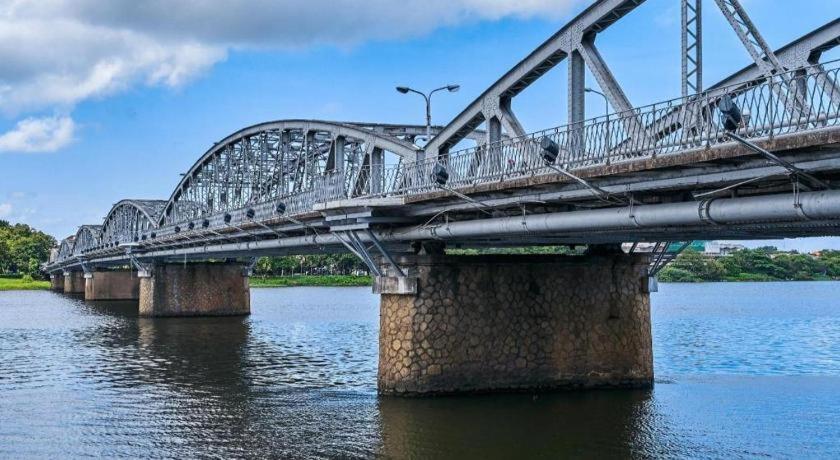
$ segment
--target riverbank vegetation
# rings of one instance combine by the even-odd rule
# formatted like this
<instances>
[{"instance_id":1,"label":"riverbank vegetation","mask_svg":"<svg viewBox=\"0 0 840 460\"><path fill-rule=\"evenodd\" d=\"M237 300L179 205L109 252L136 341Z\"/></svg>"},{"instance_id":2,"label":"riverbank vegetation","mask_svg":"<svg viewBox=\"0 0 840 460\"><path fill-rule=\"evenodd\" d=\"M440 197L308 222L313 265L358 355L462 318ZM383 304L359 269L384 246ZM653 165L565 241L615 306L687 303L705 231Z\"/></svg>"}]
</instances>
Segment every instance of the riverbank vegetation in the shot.
<instances>
[{"instance_id":1,"label":"riverbank vegetation","mask_svg":"<svg viewBox=\"0 0 840 460\"><path fill-rule=\"evenodd\" d=\"M27 274L23 276L0 276L0 291L21 290L33 290L50 289L50 281L35 280Z\"/></svg>"},{"instance_id":2,"label":"riverbank vegetation","mask_svg":"<svg viewBox=\"0 0 840 460\"><path fill-rule=\"evenodd\" d=\"M795 252L780 252L773 246L753 249L742 249L722 257L714 257L692 250L686 250L661 271L658 280L665 282L751 281L818 280L840 280L840 251L826 250L811 254L803 254Z\"/></svg>"},{"instance_id":3,"label":"riverbank vegetation","mask_svg":"<svg viewBox=\"0 0 840 460\"><path fill-rule=\"evenodd\" d=\"M270 277L252 276L250 279L250 286L258 288L269 287L321 286L370 286L372 283L372 278L367 275L294 275L292 276L282 276Z\"/></svg>"}]
</instances>

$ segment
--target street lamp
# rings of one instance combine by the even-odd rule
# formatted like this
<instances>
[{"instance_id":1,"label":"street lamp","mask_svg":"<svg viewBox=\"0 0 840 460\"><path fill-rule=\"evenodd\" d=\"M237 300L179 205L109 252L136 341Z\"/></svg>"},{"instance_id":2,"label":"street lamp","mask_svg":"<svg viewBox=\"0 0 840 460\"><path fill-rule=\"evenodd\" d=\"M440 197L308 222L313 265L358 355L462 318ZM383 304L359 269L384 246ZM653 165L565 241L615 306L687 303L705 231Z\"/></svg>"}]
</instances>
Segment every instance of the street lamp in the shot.
<instances>
[{"instance_id":1,"label":"street lamp","mask_svg":"<svg viewBox=\"0 0 840 460\"><path fill-rule=\"evenodd\" d=\"M455 92L460 89L460 85L454 84L450 84L433 90L427 94L405 86L397 86L396 90L402 94L406 94L410 92L415 93L422 96L426 103L426 143L430 142L431 136L431 104L430 106L431 96L436 92L446 90L450 92Z\"/></svg>"},{"instance_id":2,"label":"street lamp","mask_svg":"<svg viewBox=\"0 0 840 460\"><path fill-rule=\"evenodd\" d=\"M608 99L605 94L599 91L589 87L584 88L585 92L598 94L604 99L605 105L605 113L604 111L605 119L605 126L606 148L606 154L608 157L611 146L609 127L609 103Z\"/></svg>"}]
</instances>

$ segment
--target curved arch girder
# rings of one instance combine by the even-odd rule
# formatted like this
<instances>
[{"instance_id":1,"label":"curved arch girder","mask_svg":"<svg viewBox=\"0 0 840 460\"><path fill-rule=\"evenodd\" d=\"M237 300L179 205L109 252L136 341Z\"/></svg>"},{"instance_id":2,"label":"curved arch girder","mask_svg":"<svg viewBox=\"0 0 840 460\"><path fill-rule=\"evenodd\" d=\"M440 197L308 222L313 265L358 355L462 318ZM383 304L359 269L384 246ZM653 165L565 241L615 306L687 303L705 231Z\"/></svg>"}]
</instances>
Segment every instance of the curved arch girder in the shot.
<instances>
[{"instance_id":1,"label":"curved arch girder","mask_svg":"<svg viewBox=\"0 0 840 460\"><path fill-rule=\"evenodd\" d=\"M73 256L73 252L75 236L70 236L61 241L58 252L57 260L60 261Z\"/></svg>"},{"instance_id":2,"label":"curved arch girder","mask_svg":"<svg viewBox=\"0 0 840 460\"><path fill-rule=\"evenodd\" d=\"M158 222L162 226L189 221L213 214L241 208L253 203L261 203L322 186L331 171L343 170L351 173L362 168L374 151L389 152L409 161L415 161L418 148L409 142L362 125L314 120L284 120L258 124L239 131L214 144L192 167L173 191Z\"/></svg>"},{"instance_id":3,"label":"curved arch girder","mask_svg":"<svg viewBox=\"0 0 840 460\"><path fill-rule=\"evenodd\" d=\"M73 248L73 256L79 256L83 255L88 251L94 249L99 246L101 239L102 226L98 225L84 225L76 232Z\"/></svg>"},{"instance_id":4,"label":"curved arch girder","mask_svg":"<svg viewBox=\"0 0 840 460\"><path fill-rule=\"evenodd\" d=\"M161 200L122 200L114 205L106 217L101 228L100 245L107 247L136 241L142 233L157 227L157 222L165 202Z\"/></svg>"}]
</instances>

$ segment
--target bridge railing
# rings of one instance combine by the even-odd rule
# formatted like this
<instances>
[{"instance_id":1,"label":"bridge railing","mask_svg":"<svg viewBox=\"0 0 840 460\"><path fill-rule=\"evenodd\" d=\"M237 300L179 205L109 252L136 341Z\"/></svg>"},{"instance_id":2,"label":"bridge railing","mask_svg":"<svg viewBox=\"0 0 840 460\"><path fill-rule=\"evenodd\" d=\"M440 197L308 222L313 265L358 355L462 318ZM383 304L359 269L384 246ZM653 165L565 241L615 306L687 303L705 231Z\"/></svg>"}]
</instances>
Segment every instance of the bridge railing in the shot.
<instances>
[{"instance_id":1,"label":"bridge railing","mask_svg":"<svg viewBox=\"0 0 840 460\"><path fill-rule=\"evenodd\" d=\"M716 107L723 95L729 95L744 114L744 124L737 131L742 137L759 139L837 125L840 121L840 92L837 85L840 60L825 64L797 69L771 77L722 88L717 88L691 97L674 99L588 120L582 123L561 126L490 144L464 149L421 162L387 168L364 167L357 174L356 187L345 190L345 197L357 197L413 194L440 189L433 174L437 165L441 165L449 176L446 186L455 188L527 176L553 173L544 160L541 142L552 141L558 148L557 160L552 165L569 171L682 153L688 150L729 142Z\"/></svg>"}]
</instances>

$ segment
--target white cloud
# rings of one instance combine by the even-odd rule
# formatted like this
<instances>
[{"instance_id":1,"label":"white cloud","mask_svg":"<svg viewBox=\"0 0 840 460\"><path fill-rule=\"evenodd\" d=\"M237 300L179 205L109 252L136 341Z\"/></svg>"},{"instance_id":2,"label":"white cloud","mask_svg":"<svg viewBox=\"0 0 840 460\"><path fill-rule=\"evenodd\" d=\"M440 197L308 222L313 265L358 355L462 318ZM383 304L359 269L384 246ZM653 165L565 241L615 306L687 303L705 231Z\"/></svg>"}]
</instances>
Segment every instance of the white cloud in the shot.
<instances>
[{"instance_id":1,"label":"white cloud","mask_svg":"<svg viewBox=\"0 0 840 460\"><path fill-rule=\"evenodd\" d=\"M554 17L567 13L571 5L581 0L311 0L232 0L224 2L201 0L174 2L167 0L10 0L0 5L0 108L8 116L28 111L59 107L66 110L84 99L104 96L138 84L178 86L194 78L225 57L230 49L295 49L323 45L346 47L370 40L401 38L427 33L439 27L472 21L493 20L509 16L526 17L539 14Z\"/></svg>"},{"instance_id":2,"label":"white cloud","mask_svg":"<svg viewBox=\"0 0 840 460\"><path fill-rule=\"evenodd\" d=\"M6 217L7 216L11 214L12 209L13 209L11 204L9 203L0 203L0 218Z\"/></svg>"},{"instance_id":3,"label":"white cloud","mask_svg":"<svg viewBox=\"0 0 840 460\"><path fill-rule=\"evenodd\" d=\"M50 152L58 150L72 142L75 128L75 124L71 118L66 116L55 116L40 118L27 118L18 122L13 130L0 134L0 152Z\"/></svg>"}]
</instances>

